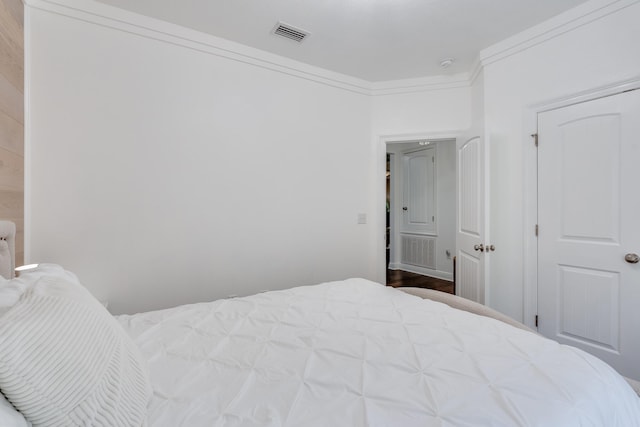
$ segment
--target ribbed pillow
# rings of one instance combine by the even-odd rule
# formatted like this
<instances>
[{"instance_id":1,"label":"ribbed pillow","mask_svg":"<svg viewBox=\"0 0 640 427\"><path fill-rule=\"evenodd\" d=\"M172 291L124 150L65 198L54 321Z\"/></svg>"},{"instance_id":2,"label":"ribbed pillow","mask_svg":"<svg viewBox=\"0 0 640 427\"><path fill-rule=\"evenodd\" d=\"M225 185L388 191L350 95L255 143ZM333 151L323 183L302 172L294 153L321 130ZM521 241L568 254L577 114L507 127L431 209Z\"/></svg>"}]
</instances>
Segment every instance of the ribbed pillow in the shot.
<instances>
[{"instance_id":1,"label":"ribbed pillow","mask_svg":"<svg viewBox=\"0 0 640 427\"><path fill-rule=\"evenodd\" d=\"M27 422L23 416L6 400L4 396L0 392L0 426L5 427L31 427L31 423Z\"/></svg>"},{"instance_id":2,"label":"ribbed pillow","mask_svg":"<svg viewBox=\"0 0 640 427\"><path fill-rule=\"evenodd\" d=\"M6 280L0 277L0 316L2 315L16 304L19 300L21 296L27 289L27 284L23 280L16 278L10 280Z\"/></svg>"},{"instance_id":3,"label":"ribbed pillow","mask_svg":"<svg viewBox=\"0 0 640 427\"><path fill-rule=\"evenodd\" d=\"M33 287L26 290L17 303L0 318L0 390L33 426L146 426L146 408L150 393L150 385L145 362L134 343L106 309L81 285L65 277L45 276L39 278Z\"/></svg>"}]
</instances>

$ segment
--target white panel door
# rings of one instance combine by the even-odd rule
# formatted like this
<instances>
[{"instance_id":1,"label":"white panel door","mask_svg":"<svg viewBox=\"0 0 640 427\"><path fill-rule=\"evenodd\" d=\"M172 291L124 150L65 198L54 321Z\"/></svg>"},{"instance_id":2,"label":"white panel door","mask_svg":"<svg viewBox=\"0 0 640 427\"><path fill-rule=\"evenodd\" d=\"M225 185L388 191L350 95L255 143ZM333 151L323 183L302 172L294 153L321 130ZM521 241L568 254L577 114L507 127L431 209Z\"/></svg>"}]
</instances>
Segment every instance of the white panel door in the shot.
<instances>
[{"instance_id":1,"label":"white panel door","mask_svg":"<svg viewBox=\"0 0 640 427\"><path fill-rule=\"evenodd\" d=\"M539 216L538 259L538 300L539 332L564 344L577 346L603 359L625 376L640 380L640 263L633 263L635 254L640 254L640 91L632 91L542 113L538 117L539 144L538 153Z\"/></svg>"},{"instance_id":2,"label":"white panel door","mask_svg":"<svg viewBox=\"0 0 640 427\"><path fill-rule=\"evenodd\" d=\"M436 234L436 181L435 148L429 148L405 154L403 158L404 177L403 212L403 232L409 233Z\"/></svg>"},{"instance_id":3,"label":"white panel door","mask_svg":"<svg viewBox=\"0 0 640 427\"><path fill-rule=\"evenodd\" d=\"M485 250L486 235L485 194L485 144L483 138L479 136L459 138L456 143L457 177L457 193L456 250L456 295L484 304L485 300L485 294L484 289L487 258Z\"/></svg>"}]
</instances>

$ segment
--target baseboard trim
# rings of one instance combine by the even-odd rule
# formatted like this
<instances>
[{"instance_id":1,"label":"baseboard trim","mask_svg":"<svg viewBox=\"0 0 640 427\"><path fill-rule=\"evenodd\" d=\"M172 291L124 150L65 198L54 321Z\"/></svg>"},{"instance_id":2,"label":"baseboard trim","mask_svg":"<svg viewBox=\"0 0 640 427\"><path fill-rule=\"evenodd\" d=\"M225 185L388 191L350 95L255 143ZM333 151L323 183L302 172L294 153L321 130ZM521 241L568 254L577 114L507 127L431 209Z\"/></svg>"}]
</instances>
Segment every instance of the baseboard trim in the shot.
<instances>
[{"instance_id":1,"label":"baseboard trim","mask_svg":"<svg viewBox=\"0 0 640 427\"><path fill-rule=\"evenodd\" d=\"M389 270L400 270L412 273L419 274L426 276L448 281L453 282L453 273L438 270L434 270L421 267L415 266L399 263L389 263Z\"/></svg>"}]
</instances>

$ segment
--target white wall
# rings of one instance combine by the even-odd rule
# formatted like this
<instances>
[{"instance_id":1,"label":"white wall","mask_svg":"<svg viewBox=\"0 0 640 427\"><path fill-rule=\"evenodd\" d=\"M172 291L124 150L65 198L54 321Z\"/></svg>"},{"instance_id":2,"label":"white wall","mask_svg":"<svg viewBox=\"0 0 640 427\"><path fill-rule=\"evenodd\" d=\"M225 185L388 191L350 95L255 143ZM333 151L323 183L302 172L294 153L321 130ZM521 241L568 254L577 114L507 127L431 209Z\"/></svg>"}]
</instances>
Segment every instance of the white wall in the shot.
<instances>
[{"instance_id":1,"label":"white wall","mask_svg":"<svg viewBox=\"0 0 640 427\"><path fill-rule=\"evenodd\" d=\"M471 105L470 86L435 90L429 90L417 92L376 96L372 100L372 123L374 135L379 136L408 134L431 133L465 130L470 124Z\"/></svg>"},{"instance_id":2,"label":"white wall","mask_svg":"<svg viewBox=\"0 0 640 427\"><path fill-rule=\"evenodd\" d=\"M640 76L640 50L637 45L640 38L640 4L636 3L630 6L503 59L485 66L484 72L485 84L484 90L486 121L486 131L490 140L491 164L491 239L497 250L492 255L489 305L517 319L523 319L523 228L523 169L525 150L531 143L528 111L530 106ZM529 233L533 228L526 227Z\"/></svg>"},{"instance_id":3,"label":"white wall","mask_svg":"<svg viewBox=\"0 0 640 427\"><path fill-rule=\"evenodd\" d=\"M470 91L471 105L471 116L470 121L472 127L482 129L484 128L485 111L484 102L485 104L484 89L485 84L484 77L484 70L480 68L480 70L473 80Z\"/></svg>"},{"instance_id":4,"label":"white wall","mask_svg":"<svg viewBox=\"0 0 640 427\"><path fill-rule=\"evenodd\" d=\"M144 18L96 3L86 3L90 13L29 0L27 9L29 113L29 131L26 192L29 262L56 262L75 272L98 298L108 301L113 312L129 312L354 276L377 278L384 258L377 254L381 205L378 198L379 157L384 155L378 144L380 134L461 129L467 126L470 100L468 87L371 97L373 87L358 81L220 41L208 46L209 37ZM186 31L194 43L164 35ZM357 213L369 214L369 224L357 225ZM448 86L455 78L436 79Z\"/></svg>"},{"instance_id":5,"label":"white wall","mask_svg":"<svg viewBox=\"0 0 640 427\"><path fill-rule=\"evenodd\" d=\"M147 36L146 28L122 31L89 14L76 21L57 12L27 6L26 48L28 100L25 194L28 261L61 263L76 273L99 298L109 300L114 312L127 312L352 276L384 277L384 135L433 134L464 130L473 123L484 127L490 146L491 242L497 249L492 253L488 286L489 305L517 319L523 319L523 167L529 131L529 106L640 75L640 3L592 0L586 4L596 10L602 2L624 9L576 20L572 30L554 29L555 38L518 44L502 53L494 46L485 51L484 69L470 85L449 85L407 93L385 94L395 90L372 91L353 79L324 78L311 70L294 71L289 60L261 68L241 54L212 55L197 42L188 47ZM370 214L368 225L356 225L357 212Z\"/></svg>"},{"instance_id":6,"label":"white wall","mask_svg":"<svg viewBox=\"0 0 640 427\"><path fill-rule=\"evenodd\" d=\"M451 274L451 281L453 278L453 257L455 254L455 234L456 212L456 149L454 141L438 142L437 149L437 193L438 205L437 209L438 221L438 233L436 265L437 270ZM445 255L447 250L450 252L450 256Z\"/></svg>"},{"instance_id":7,"label":"white wall","mask_svg":"<svg viewBox=\"0 0 640 427\"><path fill-rule=\"evenodd\" d=\"M367 96L192 49L28 7L30 165L27 171L31 262L56 262L75 272L97 298L109 301L111 310L119 314L192 302L355 276L374 278L374 264L371 260L371 225L357 225L357 213L370 213L371 197L366 190L372 181L371 106Z\"/></svg>"}]
</instances>

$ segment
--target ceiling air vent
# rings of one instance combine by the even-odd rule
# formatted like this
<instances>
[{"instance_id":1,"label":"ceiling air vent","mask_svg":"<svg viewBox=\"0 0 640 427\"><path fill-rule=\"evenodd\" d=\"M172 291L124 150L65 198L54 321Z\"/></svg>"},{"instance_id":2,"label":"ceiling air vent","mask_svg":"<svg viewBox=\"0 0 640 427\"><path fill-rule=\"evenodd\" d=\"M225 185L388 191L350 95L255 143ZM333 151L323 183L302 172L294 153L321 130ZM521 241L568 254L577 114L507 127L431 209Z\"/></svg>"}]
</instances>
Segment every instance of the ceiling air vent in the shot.
<instances>
[{"instance_id":1,"label":"ceiling air vent","mask_svg":"<svg viewBox=\"0 0 640 427\"><path fill-rule=\"evenodd\" d=\"M274 27L273 34L293 40L297 42L302 42L309 34L309 32L300 29L284 23L280 22Z\"/></svg>"}]
</instances>

